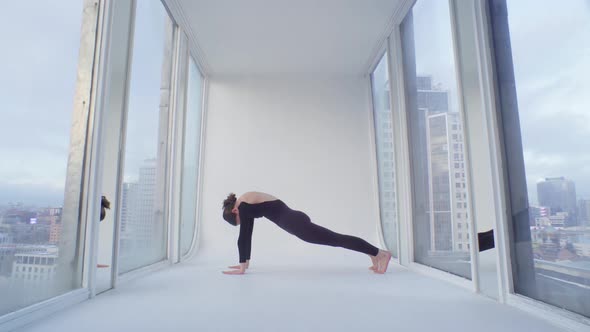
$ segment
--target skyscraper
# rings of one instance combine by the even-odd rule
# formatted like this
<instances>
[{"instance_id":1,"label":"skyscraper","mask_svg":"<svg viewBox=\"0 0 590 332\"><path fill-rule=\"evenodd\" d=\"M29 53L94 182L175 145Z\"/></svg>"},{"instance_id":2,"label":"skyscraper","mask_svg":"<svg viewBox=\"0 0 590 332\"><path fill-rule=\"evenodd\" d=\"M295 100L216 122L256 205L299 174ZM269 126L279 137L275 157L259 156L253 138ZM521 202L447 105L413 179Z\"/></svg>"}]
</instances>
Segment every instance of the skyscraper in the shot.
<instances>
[{"instance_id":1,"label":"skyscraper","mask_svg":"<svg viewBox=\"0 0 590 332\"><path fill-rule=\"evenodd\" d=\"M122 190L121 215L121 252L125 259L134 255L134 252L149 250L154 248L150 244L162 235L156 225L161 222L158 218L162 216L155 209L156 171L156 159L145 159L139 170L139 176L137 182L124 183Z\"/></svg>"},{"instance_id":2,"label":"skyscraper","mask_svg":"<svg viewBox=\"0 0 590 332\"><path fill-rule=\"evenodd\" d=\"M432 85L432 76L417 76L417 88L418 92L417 95L418 109L427 110L430 114L435 113L449 112L449 100L448 91L437 88Z\"/></svg>"},{"instance_id":3,"label":"skyscraper","mask_svg":"<svg viewBox=\"0 0 590 332\"><path fill-rule=\"evenodd\" d=\"M60 239L61 232L62 226L61 220L62 208L50 208L47 212L49 216L50 226L50 230L49 243L54 244L58 244Z\"/></svg>"},{"instance_id":4,"label":"skyscraper","mask_svg":"<svg viewBox=\"0 0 590 332\"><path fill-rule=\"evenodd\" d=\"M580 199L578 202L578 224L581 225L589 226L590 228L590 199Z\"/></svg>"},{"instance_id":5,"label":"skyscraper","mask_svg":"<svg viewBox=\"0 0 590 332\"><path fill-rule=\"evenodd\" d=\"M429 171L430 221L431 233L431 251L466 251L470 250L469 239L468 204L466 183L465 160L463 150L462 128L459 114L454 112L427 114L427 144Z\"/></svg>"},{"instance_id":6,"label":"skyscraper","mask_svg":"<svg viewBox=\"0 0 590 332\"><path fill-rule=\"evenodd\" d=\"M431 252L468 252L470 248L469 240L469 203L467 193L465 160L464 155L464 138L461 120L458 112L450 112L449 107L449 93L438 86L434 86L430 76L416 76L418 110L421 114L418 118L418 132L422 133L423 137L414 140L414 153L418 154L421 161L420 168L425 168L419 172L425 176L427 198L420 198L424 201L420 204L425 207L428 227L421 227L428 231Z\"/></svg>"},{"instance_id":7,"label":"skyscraper","mask_svg":"<svg viewBox=\"0 0 590 332\"><path fill-rule=\"evenodd\" d=\"M157 230L155 226L156 220L155 198L156 186L156 171L157 159L147 159L140 168L139 175L136 212L137 219L135 224L137 233L136 236L136 240L140 248L153 248L150 244L157 236Z\"/></svg>"},{"instance_id":8,"label":"skyscraper","mask_svg":"<svg viewBox=\"0 0 590 332\"><path fill-rule=\"evenodd\" d=\"M577 219L577 207L575 185L573 181L565 179L564 177L555 177L553 178L547 178L543 181L537 183L537 189L539 204L550 208L551 215L555 215L559 212L566 212L568 215L564 226L574 226L578 224Z\"/></svg>"},{"instance_id":9,"label":"skyscraper","mask_svg":"<svg viewBox=\"0 0 590 332\"><path fill-rule=\"evenodd\" d=\"M429 148L427 126L428 116L438 113L448 112L448 92L441 89L433 89L432 76L419 76L414 73L408 75L410 88L407 99L408 107L413 111L408 114L409 132L412 145L410 151L412 162L413 190L413 213L415 242L424 244L415 248L417 256L426 256L431 251L436 250L433 244L434 234L437 230L433 228L431 196L432 182L429 161Z\"/></svg>"},{"instance_id":10,"label":"skyscraper","mask_svg":"<svg viewBox=\"0 0 590 332\"><path fill-rule=\"evenodd\" d=\"M12 241L8 228L0 226L0 276L11 276L12 267L15 251L15 246Z\"/></svg>"},{"instance_id":11,"label":"skyscraper","mask_svg":"<svg viewBox=\"0 0 590 332\"><path fill-rule=\"evenodd\" d=\"M375 134L378 135L377 140L378 144L377 148L379 156L379 176L381 197L380 198L380 205L383 231L385 235L385 240L387 245L390 249L395 248L396 244L395 239L397 235L396 198L396 191L394 157L393 126L390 97L389 84L389 80L385 80L382 85L375 87L382 92L375 95L383 98L375 98L375 117L376 129Z\"/></svg>"}]
</instances>

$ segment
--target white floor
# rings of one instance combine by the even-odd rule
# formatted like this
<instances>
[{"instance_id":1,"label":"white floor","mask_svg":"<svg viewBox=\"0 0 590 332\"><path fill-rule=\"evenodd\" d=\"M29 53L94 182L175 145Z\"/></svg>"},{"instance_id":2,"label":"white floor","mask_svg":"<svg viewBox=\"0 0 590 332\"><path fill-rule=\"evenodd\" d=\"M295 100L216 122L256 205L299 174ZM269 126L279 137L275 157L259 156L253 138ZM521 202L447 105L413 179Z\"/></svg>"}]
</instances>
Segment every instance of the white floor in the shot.
<instances>
[{"instance_id":1,"label":"white floor","mask_svg":"<svg viewBox=\"0 0 590 332\"><path fill-rule=\"evenodd\" d=\"M221 258L206 252L189 261L125 283L118 288L31 325L20 331L81 331L85 332L150 331L360 331L368 330L393 331L520 331L562 331L547 322L508 306L502 305L464 289L393 265L386 275L376 275L367 270L368 260L366 256L332 248L313 250L313 256L299 255L295 263L287 263L289 254L285 253L283 262L255 261L248 274L240 276L228 276L220 273L230 257Z\"/></svg>"}]
</instances>

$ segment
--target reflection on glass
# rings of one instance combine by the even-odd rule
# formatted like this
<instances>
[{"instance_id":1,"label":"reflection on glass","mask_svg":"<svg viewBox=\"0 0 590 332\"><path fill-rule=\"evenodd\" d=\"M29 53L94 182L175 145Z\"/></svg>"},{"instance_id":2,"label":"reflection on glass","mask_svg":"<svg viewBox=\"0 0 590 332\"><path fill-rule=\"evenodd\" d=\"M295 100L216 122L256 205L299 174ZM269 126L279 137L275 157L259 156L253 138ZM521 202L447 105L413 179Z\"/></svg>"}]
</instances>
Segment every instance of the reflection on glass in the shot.
<instances>
[{"instance_id":1,"label":"reflection on glass","mask_svg":"<svg viewBox=\"0 0 590 332\"><path fill-rule=\"evenodd\" d=\"M129 103L126 126L126 136L120 220L121 234L120 243L119 272L124 273L134 269L158 262L166 258L167 230L165 214L166 144L171 62L173 25L160 1L155 0L137 1L133 42L133 55L130 84Z\"/></svg>"},{"instance_id":2,"label":"reflection on glass","mask_svg":"<svg viewBox=\"0 0 590 332\"><path fill-rule=\"evenodd\" d=\"M497 49L496 56L505 67L498 69L504 73L511 72L510 61L513 61L514 73L512 81L503 78L501 88L513 93L503 96L507 101L503 106L505 135L513 135L522 140L522 148L508 150L509 169L521 168L525 171L511 173L511 195L526 205L513 207L513 220L515 236L513 261L518 265L513 271L516 292L590 317L590 170L589 166L590 82L590 6L587 0L573 0L563 4L552 1L509 0L497 2L495 10L507 6L508 19L492 9L495 40L510 39L512 46L512 59L508 48Z\"/></svg>"},{"instance_id":3,"label":"reflection on glass","mask_svg":"<svg viewBox=\"0 0 590 332\"><path fill-rule=\"evenodd\" d=\"M396 192L394 162L393 133L388 67L387 52L382 58L371 76L373 96L373 108L375 132L375 140L377 152L378 173L380 208L381 221L384 240L387 247L396 258L397 256L397 223Z\"/></svg>"},{"instance_id":4,"label":"reflection on glass","mask_svg":"<svg viewBox=\"0 0 590 332\"><path fill-rule=\"evenodd\" d=\"M187 255L193 242L195 228L197 220L196 208L198 191L198 173L200 141L201 136L202 92L202 77L192 57L189 66L188 87L184 135L183 161L182 176L181 211L181 225L180 229L181 249L181 255Z\"/></svg>"},{"instance_id":5,"label":"reflection on glass","mask_svg":"<svg viewBox=\"0 0 590 332\"><path fill-rule=\"evenodd\" d=\"M470 235L471 220L469 214L469 196L466 175L466 167L463 125L458 109L456 73L448 2L435 0L419 0L405 18L401 26L408 120L412 173L413 199L414 258L419 263L446 271L467 278L471 278L470 255Z\"/></svg>"},{"instance_id":6,"label":"reflection on glass","mask_svg":"<svg viewBox=\"0 0 590 332\"><path fill-rule=\"evenodd\" d=\"M47 1L3 2L0 14L0 40L2 47L0 54L0 98L2 102L0 128L0 152L2 159L0 166L0 316L24 307L61 294L81 286L81 276L71 261L61 261L64 256L75 256L76 237L78 221L62 219L64 199L64 193L72 119L72 104L75 88L80 39L80 24L82 20L82 2L78 1L67 6L59 6ZM62 232L64 225L70 230L67 234ZM64 283L63 277L74 282Z\"/></svg>"}]
</instances>

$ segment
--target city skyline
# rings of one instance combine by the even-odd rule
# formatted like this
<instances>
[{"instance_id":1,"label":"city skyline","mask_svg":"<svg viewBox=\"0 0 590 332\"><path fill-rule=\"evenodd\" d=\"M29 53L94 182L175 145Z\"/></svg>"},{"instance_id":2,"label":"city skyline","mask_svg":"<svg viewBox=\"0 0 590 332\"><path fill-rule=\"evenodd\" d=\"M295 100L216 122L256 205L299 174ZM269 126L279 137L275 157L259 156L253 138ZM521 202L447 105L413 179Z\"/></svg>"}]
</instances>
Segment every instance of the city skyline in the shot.
<instances>
[{"instance_id":1,"label":"city skyline","mask_svg":"<svg viewBox=\"0 0 590 332\"><path fill-rule=\"evenodd\" d=\"M25 306L51 297L55 284L60 258L62 227L62 206L36 207L15 202L10 205L0 204L0 293L13 294L6 299L12 298L13 302L3 302L0 297L0 313L15 306ZM151 158L144 160L138 170L139 178L133 182L124 182L121 221L121 241L120 262L122 271L133 269L139 264L159 256L165 251L165 240L166 232L159 229L165 226L161 214L157 214L156 175L157 159ZM153 246L154 243L161 243L161 246ZM15 297L19 302L14 302Z\"/></svg>"},{"instance_id":2,"label":"city skyline","mask_svg":"<svg viewBox=\"0 0 590 332\"><path fill-rule=\"evenodd\" d=\"M220 294L220 264L234 253L240 227L230 227L220 219L219 199L222 187L234 186L241 193L249 181L290 200L301 200L301 208L323 227L359 237L394 254L395 271L375 288L362 288L347 298L370 303L375 292L380 303L426 293L414 306L427 302L437 312L430 324L441 330L461 330L468 319L499 311L505 315L491 319L500 326L505 316L519 327L573 328L590 318L590 152L590 60L590 0L549 1L517 0L472 2L429 0L400 3L381 0L361 5L350 2L257 3L234 10L222 4L150 0L124 2L125 10L103 1L5 2L0 13L2 119L0 127L0 314L7 329L71 329L75 324L52 314L86 300L120 313L114 321L85 304L74 308L74 316L98 329L106 322L117 328L201 325L234 328L241 320L209 319L225 315L222 294L240 302L253 293L251 289L236 292L234 277ZM254 307L294 298L297 305L318 290L338 294L375 276L348 253L370 262L366 255L304 243L264 220L257 231L255 264L245 277L248 285L292 290L251 302ZM178 314L186 307L200 315L170 322L135 318L158 306ZM323 313L318 302L302 326L342 318ZM345 327L355 328L362 319L384 326L392 324L359 310ZM453 290L438 291L439 279L472 289L468 296ZM242 154L223 150L245 137L250 149ZM113 203L103 219L98 217L101 194ZM420 312L408 324L401 312L403 326L421 327ZM370 77L366 77L375 56L385 53ZM284 287L286 282L305 286L311 281L315 288ZM267 284L263 279L275 274L279 283ZM439 310L440 303L451 303L450 312ZM344 276L344 282L332 285L335 274ZM490 236L492 246L483 245L481 235ZM302 188L311 181L323 191ZM282 37L289 36L289 48L281 47ZM334 196L337 210L325 208ZM415 272L426 274L416 284ZM83 141L84 132L97 140ZM276 56L287 50L292 58ZM230 35L230 48L221 43ZM339 260L330 251L340 251Z\"/></svg>"}]
</instances>

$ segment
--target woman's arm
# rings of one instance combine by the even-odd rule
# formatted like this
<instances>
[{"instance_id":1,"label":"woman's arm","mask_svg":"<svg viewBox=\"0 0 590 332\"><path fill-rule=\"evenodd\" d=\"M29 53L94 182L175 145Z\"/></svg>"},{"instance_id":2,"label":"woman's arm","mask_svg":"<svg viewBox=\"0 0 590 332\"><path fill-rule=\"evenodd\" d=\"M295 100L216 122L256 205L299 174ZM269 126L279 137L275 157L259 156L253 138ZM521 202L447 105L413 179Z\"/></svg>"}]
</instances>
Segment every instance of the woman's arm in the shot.
<instances>
[{"instance_id":1,"label":"woman's arm","mask_svg":"<svg viewBox=\"0 0 590 332\"><path fill-rule=\"evenodd\" d=\"M240 220L240 232L239 237L237 243L239 255L239 266L235 266L229 267L235 270L229 271L225 271L222 273L229 274L244 274L249 265L249 263L251 252L251 243L253 230L254 218L246 216L243 212L239 212Z\"/></svg>"},{"instance_id":2,"label":"woman's arm","mask_svg":"<svg viewBox=\"0 0 590 332\"><path fill-rule=\"evenodd\" d=\"M239 254L239 263L246 263L246 261L250 259L251 251L251 243L253 230L254 218L245 216L243 213L240 213L240 232L239 237L237 242Z\"/></svg>"}]
</instances>

